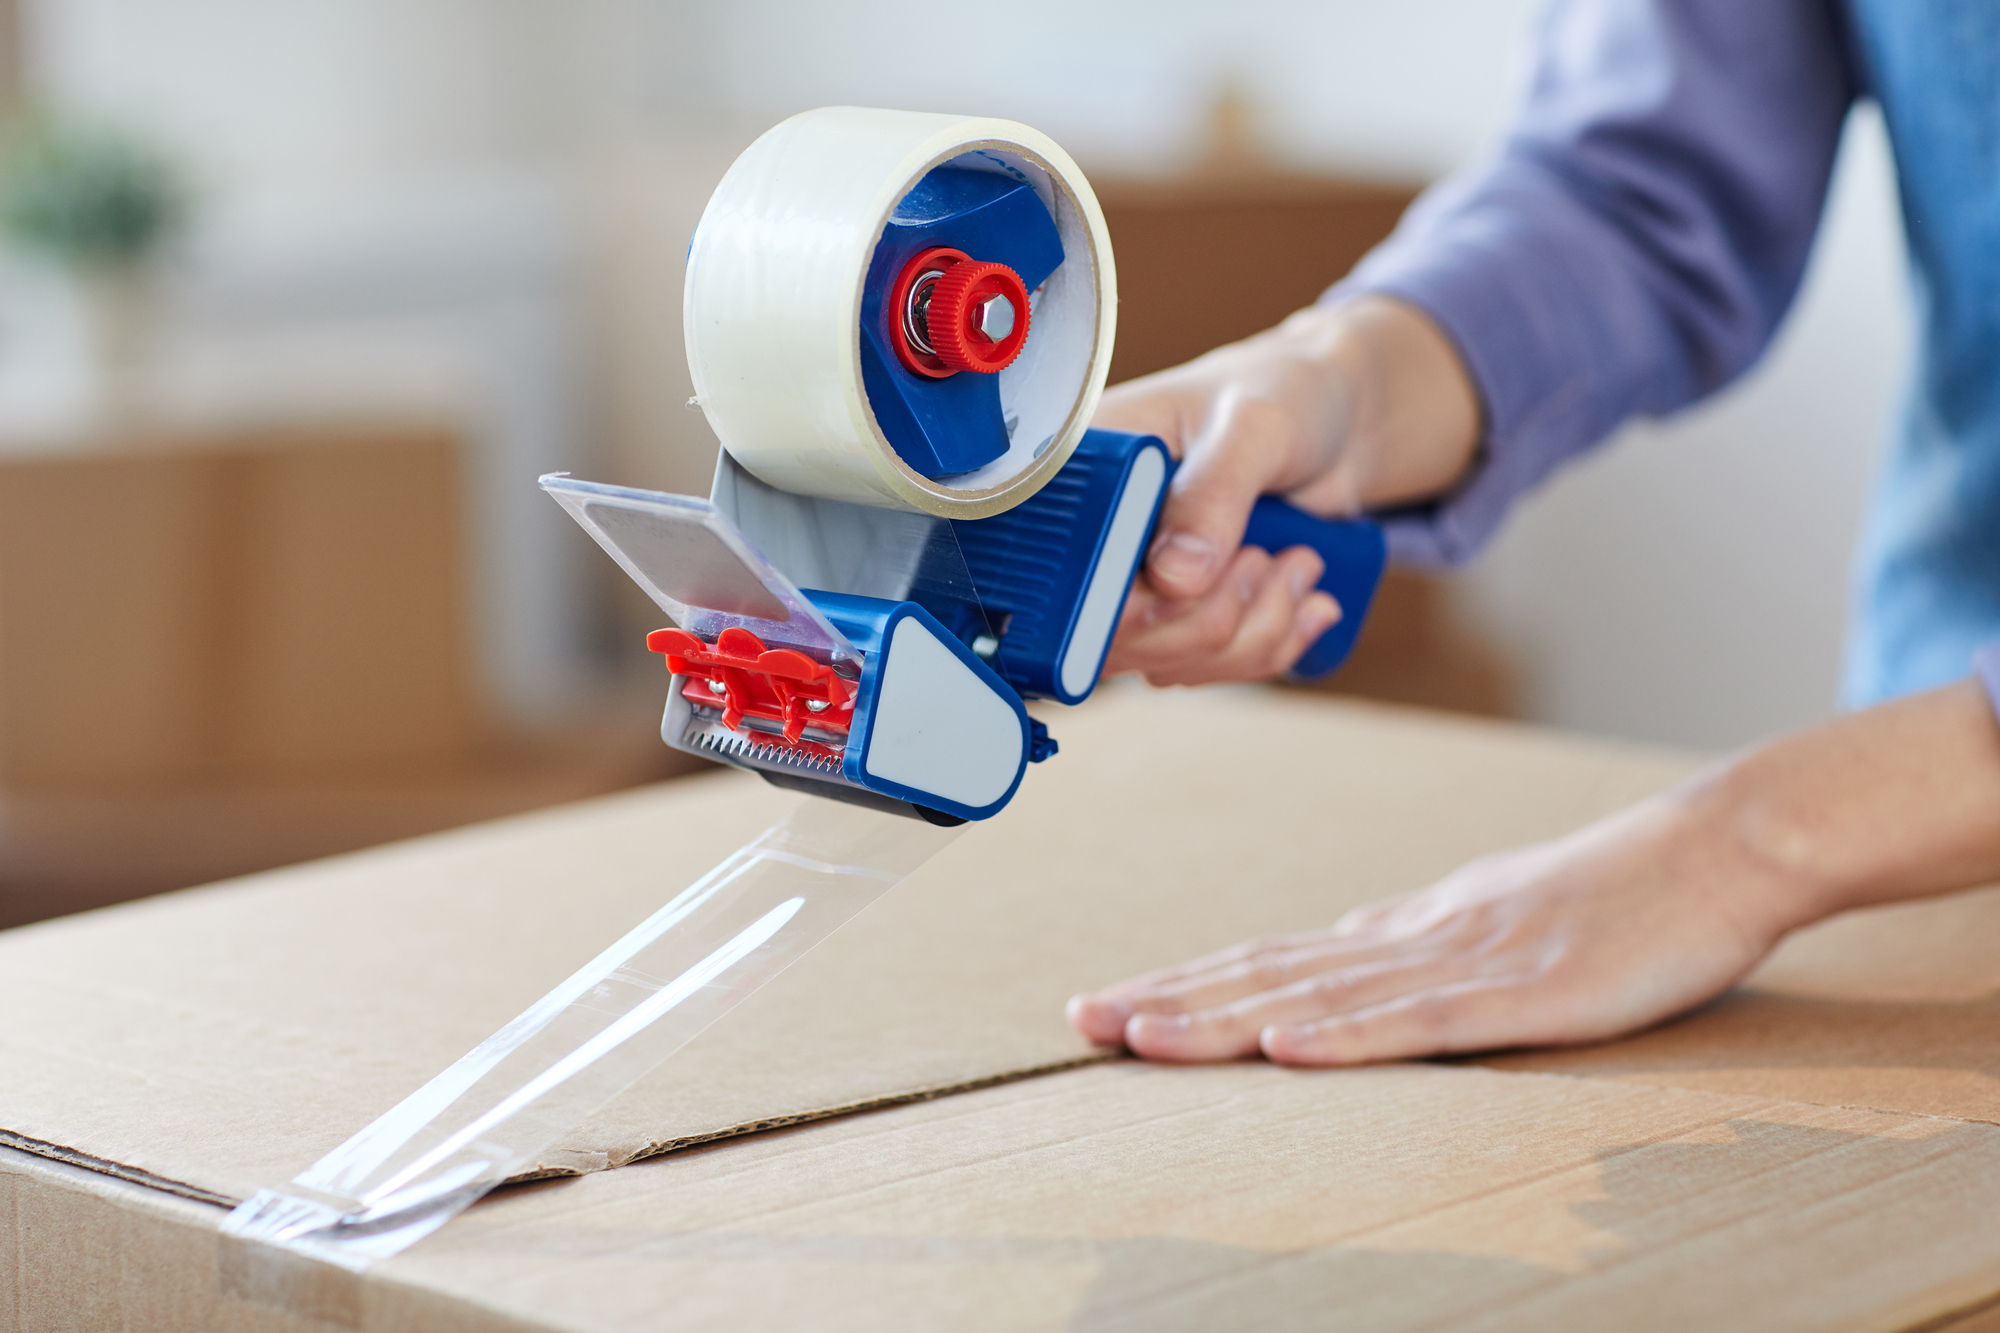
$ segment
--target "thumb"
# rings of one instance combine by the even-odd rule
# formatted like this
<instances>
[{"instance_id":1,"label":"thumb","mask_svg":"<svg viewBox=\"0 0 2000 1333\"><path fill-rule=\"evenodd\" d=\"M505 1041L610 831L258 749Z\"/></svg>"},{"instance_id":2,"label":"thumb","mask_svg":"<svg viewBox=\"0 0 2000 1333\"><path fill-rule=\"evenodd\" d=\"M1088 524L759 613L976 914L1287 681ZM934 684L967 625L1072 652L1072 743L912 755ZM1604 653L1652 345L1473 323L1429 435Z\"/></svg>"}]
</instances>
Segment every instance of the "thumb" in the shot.
<instances>
[{"instance_id":1,"label":"thumb","mask_svg":"<svg viewBox=\"0 0 2000 1333\"><path fill-rule=\"evenodd\" d=\"M1217 401L1208 422L1189 444L1166 501L1147 560L1147 579L1165 598L1180 599L1199 597L1213 585L1242 543L1251 508L1260 495L1277 489L1289 457L1291 426L1281 409L1268 401L1225 392Z\"/></svg>"}]
</instances>

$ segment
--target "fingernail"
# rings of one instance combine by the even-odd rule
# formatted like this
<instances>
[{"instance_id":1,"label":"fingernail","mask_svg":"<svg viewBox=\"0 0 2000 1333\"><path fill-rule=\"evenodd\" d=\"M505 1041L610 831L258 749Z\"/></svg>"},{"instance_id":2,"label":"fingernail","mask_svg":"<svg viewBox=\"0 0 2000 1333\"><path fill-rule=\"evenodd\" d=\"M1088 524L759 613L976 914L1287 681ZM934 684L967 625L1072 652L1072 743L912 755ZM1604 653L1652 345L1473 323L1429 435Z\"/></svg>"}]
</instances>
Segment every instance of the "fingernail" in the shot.
<instances>
[{"instance_id":1,"label":"fingernail","mask_svg":"<svg viewBox=\"0 0 2000 1333\"><path fill-rule=\"evenodd\" d=\"M1298 628L1302 634L1315 637L1329 629L1342 618L1342 610L1334 599L1323 593L1316 593L1301 604L1297 616Z\"/></svg>"},{"instance_id":2,"label":"fingernail","mask_svg":"<svg viewBox=\"0 0 2000 1333\"><path fill-rule=\"evenodd\" d=\"M1157 543L1149 559L1151 569L1167 582L1185 585L1195 585L1207 574L1214 562L1216 552L1213 543L1193 534L1183 532L1171 534Z\"/></svg>"},{"instance_id":3,"label":"fingernail","mask_svg":"<svg viewBox=\"0 0 2000 1333\"><path fill-rule=\"evenodd\" d=\"M1291 589L1294 600L1301 600L1307 597L1314 589L1324 571L1323 563L1296 570L1291 577Z\"/></svg>"},{"instance_id":4,"label":"fingernail","mask_svg":"<svg viewBox=\"0 0 2000 1333\"><path fill-rule=\"evenodd\" d=\"M1125 1030L1129 1037L1144 1038L1149 1031L1154 1035L1160 1035L1167 1031L1180 1031L1189 1025L1191 1016L1187 1014L1166 1015L1149 1013L1139 1013L1132 1016L1127 1022Z\"/></svg>"},{"instance_id":5,"label":"fingernail","mask_svg":"<svg viewBox=\"0 0 2000 1333\"><path fill-rule=\"evenodd\" d=\"M1247 605L1256 599L1259 589L1259 577L1253 572L1243 576L1238 585L1237 590L1240 601Z\"/></svg>"},{"instance_id":6,"label":"fingernail","mask_svg":"<svg viewBox=\"0 0 2000 1333\"><path fill-rule=\"evenodd\" d=\"M1130 1005L1102 999L1092 995L1082 994L1071 998L1066 1007L1066 1014L1071 1024L1092 1041L1115 1045L1121 1041L1131 1012Z\"/></svg>"},{"instance_id":7,"label":"fingernail","mask_svg":"<svg viewBox=\"0 0 2000 1333\"><path fill-rule=\"evenodd\" d=\"M1133 1010L1129 1003L1105 999L1090 995L1080 995L1073 998L1070 1003L1073 1011L1081 1006L1088 1006L1098 1014L1107 1018L1115 1018L1120 1027L1131 1017Z\"/></svg>"}]
</instances>

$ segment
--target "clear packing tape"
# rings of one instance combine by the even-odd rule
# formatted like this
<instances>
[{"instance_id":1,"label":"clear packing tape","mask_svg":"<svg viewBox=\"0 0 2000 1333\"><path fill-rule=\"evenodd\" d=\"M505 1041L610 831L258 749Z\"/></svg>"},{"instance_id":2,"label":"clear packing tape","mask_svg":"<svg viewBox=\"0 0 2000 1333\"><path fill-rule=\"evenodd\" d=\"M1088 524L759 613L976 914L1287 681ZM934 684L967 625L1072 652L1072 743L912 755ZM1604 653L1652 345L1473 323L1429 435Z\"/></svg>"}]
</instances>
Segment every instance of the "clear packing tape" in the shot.
<instances>
[{"instance_id":1,"label":"clear packing tape","mask_svg":"<svg viewBox=\"0 0 2000 1333\"><path fill-rule=\"evenodd\" d=\"M661 496L552 476L543 483L681 627L710 637L734 624L827 661L856 659L857 652L799 588L919 603L955 632L997 643L950 522L997 515L1030 498L1065 465L1086 430L1106 378L1115 328L1115 272L1103 214L1076 164L1048 138L1014 121L829 107L790 118L761 137L734 164L711 198L690 249L683 322L697 401L725 448L711 500ZM358 1271L423 1239L503 1181L526 1171L575 1127L942 848L953 830L831 801L808 800L423 1087L286 1184L260 1191L232 1212L222 1228L254 1258L302 1254ZM1032 187L1061 240L1063 260L1030 296L1034 332L1015 361L995 375L1006 452L974 471L934 479L912 469L885 437L864 381L861 335L864 283L893 212L927 174L942 166L1004 176Z\"/></svg>"},{"instance_id":2,"label":"clear packing tape","mask_svg":"<svg viewBox=\"0 0 2000 1333\"><path fill-rule=\"evenodd\" d=\"M224 1234L270 1244L357 1271L417 1243L508 1179L530 1169L561 1138L946 846L958 831L832 802L809 800L696 882L477 1047L285 1185L259 1191L224 1219Z\"/></svg>"}]
</instances>

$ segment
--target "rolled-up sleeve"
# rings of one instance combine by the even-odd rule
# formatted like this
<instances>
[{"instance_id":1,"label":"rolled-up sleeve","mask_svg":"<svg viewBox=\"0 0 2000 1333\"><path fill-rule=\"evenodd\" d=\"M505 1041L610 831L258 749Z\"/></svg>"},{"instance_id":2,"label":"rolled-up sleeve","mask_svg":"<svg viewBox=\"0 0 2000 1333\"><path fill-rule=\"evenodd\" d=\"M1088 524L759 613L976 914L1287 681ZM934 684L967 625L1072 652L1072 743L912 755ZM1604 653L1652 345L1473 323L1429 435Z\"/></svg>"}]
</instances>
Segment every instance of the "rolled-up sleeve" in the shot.
<instances>
[{"instance_id":1,"label":"rolled-up sleeve","mask_svg":"<svg viewBox=\"0 0 2000 1333\"><path fill-rule=\"evenodd\" d=\"M1533 67L1524 107L1499 151L1427 192L1391 237L1324 298L1334 302L1367 292L1395 296L1427 312L1453 341L1481 396L1485 424L1476 465L1451 495L1384 517L1397 555L1418 562L1461 561L1489 537L1516 496L1632 416L1662 414L1713 392L1747 368L1767 345L1798 289L1822 208L1840 132L1859 85L1842 17L1831 0L1564 0L1546 11L1533 37Z\"/></svg>"}]
</instances>

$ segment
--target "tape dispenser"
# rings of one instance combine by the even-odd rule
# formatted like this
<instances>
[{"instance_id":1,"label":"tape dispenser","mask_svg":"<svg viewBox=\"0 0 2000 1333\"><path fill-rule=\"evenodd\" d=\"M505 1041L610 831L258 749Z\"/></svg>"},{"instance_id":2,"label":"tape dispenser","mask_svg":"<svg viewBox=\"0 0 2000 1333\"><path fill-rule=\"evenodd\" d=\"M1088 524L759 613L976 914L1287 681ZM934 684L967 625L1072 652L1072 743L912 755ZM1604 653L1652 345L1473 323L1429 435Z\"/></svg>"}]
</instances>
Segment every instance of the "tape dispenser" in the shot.
<instances>
[{"instance_id":1,"label":"tape dispenser","mask_svg":"<svg viewBox=\"0 0 2000 1333\"><path fill-rule=\"evenodd\" d=\"M1057 745L1024 702L1080 703L1094 688L1176 465L1160 439L1088 428L1108 370L1117 313L1112 252L1101 210L1076 165L1047 137L1013 121L830 107L795 116L762 135L731 167L708 204L689 250L683 324L697 402L722 443L707 499L546 476L540 482L675 622L648 637L672 673L662 735L669 745L749 769L778 785L946 824L991 817L1012 799L1029 764L1053 756ZM1274 551L1310 544L1326 559L1321 586L1342 604L1344 617L1306 652L1294 674L1313 677L1336 667L1351 647L1385 563L1381 531L1365 521L1323 521L1267 496L1255 506L1245 542Z\"/></svg>"}]
</instances>

